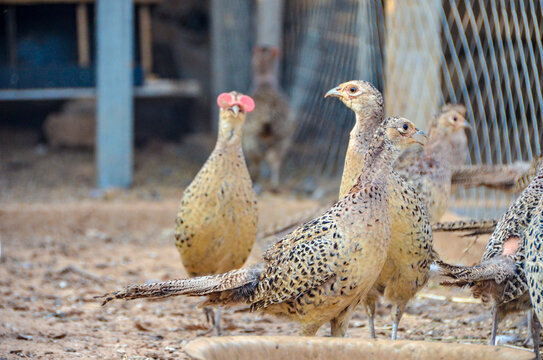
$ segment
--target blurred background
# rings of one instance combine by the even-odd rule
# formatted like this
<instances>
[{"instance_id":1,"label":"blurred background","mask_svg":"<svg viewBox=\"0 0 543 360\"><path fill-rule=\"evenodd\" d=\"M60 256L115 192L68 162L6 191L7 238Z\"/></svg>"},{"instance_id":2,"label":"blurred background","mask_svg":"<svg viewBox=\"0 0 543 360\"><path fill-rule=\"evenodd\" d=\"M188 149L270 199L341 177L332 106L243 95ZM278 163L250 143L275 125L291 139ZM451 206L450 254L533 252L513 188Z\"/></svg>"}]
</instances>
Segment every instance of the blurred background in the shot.
<instances>
[{"instance_id":1,"label":"blurred background","mask_svg":"<svg viewBox=\"0 0 543 360\"><path fill-rule=\"evenodd\" d=\"M372 82L385 95L385 114L406 116L424 130L445 102L464 103L472 132L467 132L469 147L468 164L508 164L540 156L543 139L543 0L13 0L0 0L0 245L0 298L0 358L34 358L171 359L183 357L182 350L187 341L211 333L201 311L199 298L124 303L102 308L93 297L127 284L186 277L173 243L174 219L182 193L210 154L216 141L217 94L235 90L251 95L254 89L253 58L255 45L272 47L274 80L289 102L294 121L291 144L282 163L280 187L274 193L269 188L270 168L265 163L259 170L259 231L291 216L308 213L336 198L350 131L354 124L354 114L337 100L322 98L328 90L350 79L364 79ZM490 313L466 292L445 289L432 280L408 306L399 332L402 339L486 344L490 331ZM515 195L492 190L460 188L454 195L443 221L467 216L488 218L501 215ZM223 314L225 332L230 335L264 334L286 335L295 333L294 324L235 308ZM470 238L435 233L434 246L444 260L471 265L479 261L489 236ZM525 346L526 318L520 313L503 321L499 332L517 346ZM385 302L377 310L377 337L390 337L391 326ZM369 336L363 310L356 312L348 333L354 338ZM247 264L255 263L273 240L258 238ZM244 124L247 135L251 120Z\"/></svg>"},{"instance_id":2,"label":"blurred background","mask_svg":"<svg viewBox=\"0 0 543 360\"><path fill-rule=\"evenodd\" d=\"M217 121L215 99L220 92L234 90L251 93L251 58L254 44L272 45L280 49L278 72L280 86L289 99L295 117L294 141L282 166L282 191L320 199L336 192L348 139L354 116L340 102L323 100L323 94L338 83L352 79L367 79L376 85L385 95L386 114L407 116L424 129L443 103L454 102L466 104L467 116L474 130L469 133L470 164L499 164L531 159L541 153L543 96L541 84L543 69L542 23L543 7L541 1L437 0L412 1L326 0L211 0L207 1L139 0L92 1L88 0L0 0L0 122L1 150L0 201L104 197L108 188L130 188L131 197L156 198L176 196L190 181L213 147ZM459 190L451 204L453 210L469 216L497 216L511 200L510 195L479 189Z\"/></svg>"}]
</instances>

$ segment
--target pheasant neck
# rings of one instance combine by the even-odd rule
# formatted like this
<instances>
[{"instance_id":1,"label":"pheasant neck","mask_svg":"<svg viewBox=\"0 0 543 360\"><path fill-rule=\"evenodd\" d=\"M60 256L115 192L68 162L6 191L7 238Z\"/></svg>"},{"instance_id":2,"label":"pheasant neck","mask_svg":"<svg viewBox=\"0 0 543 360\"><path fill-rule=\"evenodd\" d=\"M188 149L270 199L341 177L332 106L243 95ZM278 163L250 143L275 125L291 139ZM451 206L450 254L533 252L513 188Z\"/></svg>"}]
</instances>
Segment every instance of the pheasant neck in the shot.
<instances>
[{"instance_id":1,"label":"pheasant neck","mask_svg":"<svg viewBox=\"0 0 543 360\"><path fill-rule=\"evenodd\" d=\"M233 146L241 146L242 134L242 126L243 120L239 119L232 118L228 119L225 116L221 115L219 122L217 148L221 148Z\"/></svg>"},{"instance_id":2,"label":"pheasant neck","mask_svg":"<svg viewBox=\"0 0 543 360\"><path fill-rule=\"evenodd\" d=\"M355 146L364 152L369 147L376 131L383 122L383 110L381 105L377 104L365 107L363 111L356 112L356 123L350 134L350 142Z\"/></svg>"},{"instance_id":3,"label":"pheasant neck","mask_svg":"<svg viewBox=\"0 0 543 360\"><path fill-rule=\"evenodd\" d=\"M392 164L400 154L400 148L392 144L385 136L385 131L383 126L376 131L374 140L372 141L364 158L364 164L356 185L360 185L369 183L377 185L378 184L386 185L389 176L392 171Z\"/></svg>"}]
</instances>

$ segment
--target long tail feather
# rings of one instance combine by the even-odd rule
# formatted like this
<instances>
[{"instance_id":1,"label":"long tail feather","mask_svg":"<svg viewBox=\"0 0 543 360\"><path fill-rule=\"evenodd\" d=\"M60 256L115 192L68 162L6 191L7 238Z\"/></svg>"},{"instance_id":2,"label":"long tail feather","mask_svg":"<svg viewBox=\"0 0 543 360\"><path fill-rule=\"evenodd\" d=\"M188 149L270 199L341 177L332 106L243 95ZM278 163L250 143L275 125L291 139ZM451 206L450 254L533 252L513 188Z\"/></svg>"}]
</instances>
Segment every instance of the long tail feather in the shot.
<instances>
[{"instance_id":1,"label":"long tail feather","mask_svg":"<svg viewBox=\"0 0 543 360\"><path fill-rule=\"evenodd\" d=\"M256 285L259 275L259 271L254 268L236 270L223 274L198 277L186 279L171 280L163 282L130 285L118 291L111 293L107 293L101 296L95 297L103 299L102 306L113 300L120 299L129 300L141 298L161 298L184 295L189 296L203 296L238 289L248 285Z\"/></svg>"},{"instance_id":2,"label":"long tail feather","mask_svg":"<svg viewBox=\"0 0 543 360\"><path fill-rule=\"evenodd\" d=\"M489 280L493 280L498 284L503 282L508 277L515 275L515 262L509 257L504 256L489 260L477 265L473 266L454 265L448 264L440 260L436 261L436 264L440 267L441 275L455 279L451 282L444 282L443 285L452 285L461 286L472 283Z\"/></svg>"},{"instance_id":3,"label":"long tail feather","mask_svg":"<svg viewBox=\"0 0 543 360\"><path fill-rule=\"evenodd\" d=\"M496 226L500 219L486 219L482 220L465 220L446 222L439 222L432 225L432 232L457 232L470 231L470 233L464 236L471 236L483 234L488 234L493 232Z\"/></svg>"},{"instance_id":4,"label":"long tail feather","mask_svg":"<svg viewBox=\"0 0 543 360\"><path fill-rule=\"evenodd\" d=\"M521 162L505 165L476 165L459 167L453 171L451 182L454 188L460 186L467 188L480 186L512 192L518 192L524 189L528 185L535 175L539 166L543 163L543 158L539 157L531 162Z\"/></svg>"}]
</instances>

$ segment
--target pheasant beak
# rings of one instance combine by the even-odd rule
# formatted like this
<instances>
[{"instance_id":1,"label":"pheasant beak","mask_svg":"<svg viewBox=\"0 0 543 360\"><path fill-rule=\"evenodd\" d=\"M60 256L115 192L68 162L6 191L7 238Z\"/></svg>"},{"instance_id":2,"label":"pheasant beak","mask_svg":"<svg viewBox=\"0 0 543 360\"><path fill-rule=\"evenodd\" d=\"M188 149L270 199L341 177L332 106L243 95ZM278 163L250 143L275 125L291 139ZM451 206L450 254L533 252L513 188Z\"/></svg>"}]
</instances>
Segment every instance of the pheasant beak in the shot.
<instances>
[{"instance_id":1,"label":"pheasant beak","mask_svg":"<svg viewBox=\"0 0 543 360\"><path fill-rule=\"evenodd\" d=\"M464 121L461 125L461 128L468 130L472 131L470 130L472 130L472 126L470 125L468 121Z\"/></svg>"},{"instance_id":2,"label":"pheasant beak","mask_svg":"<svg viewBox=\"0 0 543 360\"><path fill-rule=\"evenodd\" d=\"M234 105L231 107L230 108L236 117L238 115L241 109L239 105Z\"/></svg>"},{"instance_id":3,"label":"pheasant beak","mask_svg":"<svg viewBox=\"0 0 543 360\"><path fill-rule=\"evenodd\" d=\"M413 134L412 138L415 142L419 144L424 145L427 143L428 139L426 135L422 130L418 130L415 134Z\"/></svg>"},{"instance_id":4,"label":"pheasant beak","mask_svg":"<svg viewBox=\"0 0 543 360\"><path fill-rule=\"evenodd\" d=\"M342 94L339 87L336 87L330 90L325 94L324 98L334 97L338 98L342 98Z\"/></svg>"}]
</instances>

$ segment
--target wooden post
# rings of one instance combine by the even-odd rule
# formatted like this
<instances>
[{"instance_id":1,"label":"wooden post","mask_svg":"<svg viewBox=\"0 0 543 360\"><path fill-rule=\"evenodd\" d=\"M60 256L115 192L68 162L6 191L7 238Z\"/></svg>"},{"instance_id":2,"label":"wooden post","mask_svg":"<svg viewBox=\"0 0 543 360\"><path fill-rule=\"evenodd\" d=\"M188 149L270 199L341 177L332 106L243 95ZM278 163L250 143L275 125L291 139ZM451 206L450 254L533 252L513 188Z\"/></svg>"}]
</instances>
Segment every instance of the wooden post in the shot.
<instances>
[{"instance_id":1,"label":"wooden post","mask_svg":"<svg viewBox=\"0 0 543 360\"><path fill-rule=\"evenodd\" d=\"M78 62L79 66L85 68L90 65L90 55L89 32L88 17L87 4L81 3L77 4L76 11L77 41L78 49Z\"/></svg>"},{"instance_id":2,"label":"wooden post","mask_svg":"<svg viewBox=\"0 0 543 360\"><path fill-rule=\"evenodd\" d=\"M211 44L212 54L211 58L212 72L212 83L211 104L213 111L212 128L217 131L217 124L218 110L215 98L222 92L234 90L244 92L249 90L251 69L251 50L250 46L251 30L251 1L243 0L211 0Z\"/></svg>"},{"instance_id":3,"label":"wooden post","mask_svg":"<svg viewBox=\"0 0 543 360\"><path fill-rule=\"evenodd\" d=\"M152 71L152 43L151 20L151 16L150 9L149 5L141 4L143 5L139 5L139 19L140 39L140 43L141 61L145 79L147 79L147 77Z\"/></svg>"},{"instance_id":4,"label":"wooden post","mask_svg":"<svg viewBox=\"0 0 543 360\"><path fill-rule=\"evenodd\" d=\"M115 187L128 187L132 180L133 154L133 38L133 0L98 0L97 5L97 117L96 144L96 157L98 173L98 186L102 188Z\"/></svg>"},{"instance_id":5,"label":"wooden post","mask_svg":"<svg viewBox=\"0 0 543 360\"><path fill-rule=\"evenodd\" d=\"M257 28L257 44L277 47L282 51L282 18L283 0L257 0L257 20L256 24ZM275 74L278 80L280 75L279 70L279 62L276 62L275 67Z\"/></svg>"},{"instance_id":6,"label":"wooden post","mask_svg":"<svg viewBox=\"0 0 543 360\"><path fill-rule=\"evenodd\" d=\"M382 73L375 71L379 66L376 62L381 60L377 47L379 41L377 38L378 34L376 28L377 28L379 19L376 15L376 7L382 5L376 4L375 0L358 0L357 26L358 32L358 78L370 82L378 88L382 86L380 77Z\"/></svg>"},{"instance_id":7,"label":"wooden post","mask_svg":"<svg viewBox=\"0 0 543 360\"><path fill-rule=\"evenodd\" d=\"M439 108L441 89L440 73L441 65L441 17L442 7L441 0L388 0L385 2L386 30L385 97L386 113L390 115L398 115L408 118L424 130L428 129L428 124Z\"/></svg>"}]
</instances>

